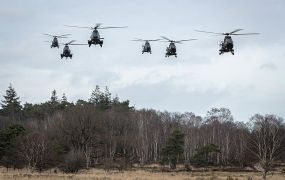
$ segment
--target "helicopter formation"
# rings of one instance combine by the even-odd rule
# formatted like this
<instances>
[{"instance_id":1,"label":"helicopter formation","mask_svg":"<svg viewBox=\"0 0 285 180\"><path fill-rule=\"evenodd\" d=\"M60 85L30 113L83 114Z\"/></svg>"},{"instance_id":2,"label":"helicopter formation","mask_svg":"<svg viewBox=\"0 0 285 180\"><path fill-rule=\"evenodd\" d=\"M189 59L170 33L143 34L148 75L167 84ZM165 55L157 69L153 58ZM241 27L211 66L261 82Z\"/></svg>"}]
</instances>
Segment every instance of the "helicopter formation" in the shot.
<instances>
[{"instance_id":1,"label":"helicopter formation","mask_svg":"<svg viewBox=\"0 0 285 180\"><path fill-rule=\"evenodd\" d=\"M87 44L79 44L75 43L74 44L75 40L72 40L67 43L59 43L58 39L63 38L68 38L71 34L58 35L44 34L42 34L53 38L54 39L50 42L51 41L44 41L51 43L51 48L59 48L59 45L64 45L63 51L61 55L61 60L64 56L66 59L68 58L72 59L72 54L69 45L88 45L90 48L92 44L97 45L101 47L103 46L104 38L100 37L99 29L108 29L123 28L127 28L127 26L110 26L104 27L100 26L103 24L99 23L92 27L86 27L70 25L64 25L68 27L79 28L83 28L92 30L92 32L89 40L87 40ZM177 49L176 44L181 44L184 42L197 40L199 39L190 39L176 40L172 40L167 37L163 36L162 35L160 39L143 39L135 38L133 41L145 42L142 46L142 54L147 53L152 54L152 50L151 47L150 42L168 42L169 44L167 48L166 49L165 57L168 57L173 56L177 57ZM257 35L260 33L236 33L243 30L244 29L242 29L236 29L236 30L226 33L221 33L206 31L198 30L194 30L198 32L212 34L220 36L220 35L224 36L224 40L220 43L219 55L230 52L233 56L234 54L234 43L231 37L231 36L252 35Z\"/></svg>"}]
</instances>

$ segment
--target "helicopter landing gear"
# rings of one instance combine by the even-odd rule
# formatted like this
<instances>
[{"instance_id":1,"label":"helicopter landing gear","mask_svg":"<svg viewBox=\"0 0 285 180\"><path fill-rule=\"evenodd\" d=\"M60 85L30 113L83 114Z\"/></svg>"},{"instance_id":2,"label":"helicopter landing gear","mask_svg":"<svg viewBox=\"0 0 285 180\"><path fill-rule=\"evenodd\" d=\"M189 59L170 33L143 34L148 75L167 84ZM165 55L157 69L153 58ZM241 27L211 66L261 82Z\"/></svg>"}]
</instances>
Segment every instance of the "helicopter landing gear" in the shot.
<instances>
[{"instance_id":1,"label":"helicopter landing gear","mask_svg":"<svg viewBox=\"0 0 285 180\"><path fill-rule=\"evenodd\" d=\"M177 58L177 55L174 56Z\"/></svg>"},{"instance_id":2,"label":"helicopter landing gear","mask_svg":"<svg viewBox=\"0 0 285 180\"><path fill-rule=\"evenodd\" d=\"M70 57L71 60L72 58L72 54L68 57Z\"/></svg>"},{"instance_id":3,"label":"helicopter landing gear","mask_svg":"<svg viewBox=\"0 0 285 180\"><path fill-rule=\"evenodd\" d=\"M61 60L63 58L63 54L61 54Z\"/></svg>"},{"instance_id":4,"label":"helicopter landing gear","mask_svg":"<svg viewBox=\"0 0 285 180\"><path fill-rule=\"evenodd\" d=\"M231 51L232 55L234 55L234 50Z\"/></svg>"}]
</instances>

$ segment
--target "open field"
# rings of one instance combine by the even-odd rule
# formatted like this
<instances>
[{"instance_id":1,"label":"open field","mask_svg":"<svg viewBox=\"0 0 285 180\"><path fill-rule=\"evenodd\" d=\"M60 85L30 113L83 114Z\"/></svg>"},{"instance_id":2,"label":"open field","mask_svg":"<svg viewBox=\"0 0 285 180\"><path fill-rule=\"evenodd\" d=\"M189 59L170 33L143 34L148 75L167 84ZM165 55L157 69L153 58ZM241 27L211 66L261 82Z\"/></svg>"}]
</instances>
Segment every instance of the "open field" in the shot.
<instances>
[{"instance_id":1,"label":"open field","mask_svg":"<svg viewBox=\"0 0 285 180\"><path fill-rule=\"evenodd\" d=\"M76 174L52 173L51 171L47 171L42 173L31 173L27 171L23 170L11 170L10 169L8 173L5 169L1 169L0 175L0 179L6 180L13 179L36 180L52 180L54 179L58 180L65 179L88 180L150 180L196 180L216 180L248 180L249 176L254 180L262 179L260 173L254 172L220 172L216 171L196 172L153 172L142 170L131 170L122 172L116 171L105 172L105 170L93 169L86 171L81 171ZM275 173L268 175L268 179L273 180L285 180L285 174L283 173L275 172Z\"/></svg>"}]
</instances>

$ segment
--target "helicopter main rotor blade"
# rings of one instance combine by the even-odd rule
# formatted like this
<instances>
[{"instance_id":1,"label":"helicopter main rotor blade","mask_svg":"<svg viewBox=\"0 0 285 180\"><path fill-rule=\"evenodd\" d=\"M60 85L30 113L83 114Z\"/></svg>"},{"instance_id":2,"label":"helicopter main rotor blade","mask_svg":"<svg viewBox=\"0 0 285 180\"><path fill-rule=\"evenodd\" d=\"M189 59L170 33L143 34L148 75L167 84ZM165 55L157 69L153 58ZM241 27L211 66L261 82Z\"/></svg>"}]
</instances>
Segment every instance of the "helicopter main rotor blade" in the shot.
<instances>
[{"instance_id":1,"label":"helicopter main rotor blade","mask_svg":"<svg viewBox=\"0 0 285 180\"><path fill-rule=\"evenodd\" d=\"M261 33L243 33L241 34L230 34L233 35L259 35Z\"/></svg>"},{"instance_id":2,"label":"helicopter main rotor blade","mask_svg":"<svg viewBox=\"0 0 285 180\"><path fill-rule=\"evenodd\" d=\"M229 33L228 34L233 34L242 30L244 29L237 29ZM224 33L226 34L228 33Z\"/></svg>"},{"instance_id":3,"label":"helicopter main rotor blade","mask_svg":"<svg viewBox=\"0 0 285 180\"><path fill-rule=\"evenodd\" d=\"M163 39L153 39L151 40L146 40L149 41L159 41Z\"/></svg>"},{"instance_id":4,"label":"helicopter main rotor blade","mask_svg":"<svg viewBox=\"0 0 285 180\"><path fill-rule=\"evenodd\" d=\"M205 33L213 34L220 35L224 35L224 33L220 33L207 31L196 30L194 31Z\"/></svg>"},{"instance_id":5,"label":"helicopter main rotor blade","mask_svg":"<svg viewBox=\"0 0 285 180\"><path fill-rule=\"evenodd\" d=\"M136 41L143 42L145 40L130 40L132 41Z\"/></svg>"},{"instance_id":6,"label":"helicopter main rotor blade","mask_svg":"<svg viewBox=\"0 0 285 180\"><path fill-rule=\"evenodd\" d=\"M77 40L71 40L70 42L66 43L65 44L69 45Z\"/></svg>"},{"instance_id":7,"label":"helicopter main rotor blade","mask_svg":"<svg viewBox=\"0 0 285 180\"><path fill-rule=\"evenodd\" d=\"M55 37L62 38L68 38L65 36L70 36L72 34L65 34L63 35L59 35Z\"/></svg>"},{"instance_id":8,"label":"helicopter main rotor blade","mask_svg":"<svg viewBox=\"0 0 285 180\"><path fill-rule=\"evenodd\" d=\"M95 29L99 28L102 24L101 23L97 23L95 27L93 28Z\"/></svg>"},{"instance_id":9,"label":"helicopter main rotor blade","mask_svg":"<svg viewBox=\"0 0 285 180\"><path fill-rule=\"evenodd\" d=\"M116 26L118 27L114 26L112 27L99 27L96 29L105 29L118 28L127 28L129 26Z\"/></svg>"},{"instance_id":10,"label":"helicopter main rotor blade","mask_svg":"<svg viewBox=\"0 0 285 180\"><path fill-rule=\"evenodd\" d=\"M136 38L134 38L134 41L146 41L144 39Z\"/></svg>"},{"instance_id":11,"label":"helicopter main rotor blade","mask_svg":"<svg viewBox=\"0 0 285 180\"><path fill-rule=\"evenodd\" d=\"M197 39L186 39L188 40L183 40L175 41L176 43L181 42L190 41L199 40Z\"/></svg>"},{"instance_id":12,"label":"helicopter main rotor blade","mask_svg":"<svg viewBox=\"0 0 285 180\"><path fill-rule=\"evenodd\" d=\"M87 27L77 26L69 25L65 25L63 26L70 27L81 28L94 29L93 27Z\"/></svg>"},{"instance_id":13,"label":"helicopter main rotor blade","mask_svg":"<svg viewBox=\"0 0 285 180\"><path fill-rule=\"evenodd\" d=\"M158 41L162 39L153 39L149 40L139 39L135 39L130 41L142 41L140 42L144 41L143 42L147 41L151 42L154 41ZM168 42L168 41L167 40L167 42Z\"/></svg>"},{"instance_id":14,"label":"helicopter main rotor blade","mask_svg":"<svg viewBox=\"0 0 285 180\"><path fill-rule=\"evenodd\" d=\"M168 38L164 36L161 36L162 38L171 42L174 40L171 40Z\"/></svg>"},{"instance_id":15,"label":"helicopter main rotor blade","mask_svg":"<svg viewBox=\"0 0 285 180\"><path fill-rule=\"evenodd\" d=\"M48 35L46 36L54 37L54 36L50 34L45 34L45 33L42 35Z\"/></svg>"},{"instance_id":16,"label":"helicopter main rotor blade","mask_svg":"<svg viewBox=\"0 0 285 180\"><path fill-rule=\"evenodd\" d=\"M89 45L87 44L71 44L73 43L69 44L70 45Z\"/></svg>"}]
</instances>

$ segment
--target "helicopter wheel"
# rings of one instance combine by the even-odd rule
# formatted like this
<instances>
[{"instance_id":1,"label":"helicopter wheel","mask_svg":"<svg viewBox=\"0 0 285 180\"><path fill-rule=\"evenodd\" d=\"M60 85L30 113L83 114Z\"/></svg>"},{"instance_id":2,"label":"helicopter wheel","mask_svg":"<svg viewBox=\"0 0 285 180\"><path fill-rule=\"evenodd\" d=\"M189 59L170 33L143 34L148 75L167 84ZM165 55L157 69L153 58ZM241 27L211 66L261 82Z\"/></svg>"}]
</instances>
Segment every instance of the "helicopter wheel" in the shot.
<instances>
[{"instance_id":1,"label":"helicopter wheel","mask_svg":"<svg viewBox=\"0 0 285 180\"><path fill-rule=\"evenodd\" d=\"M61 53L61 58L62 60L63 56Z\"/></svg>"}]
</instances>

